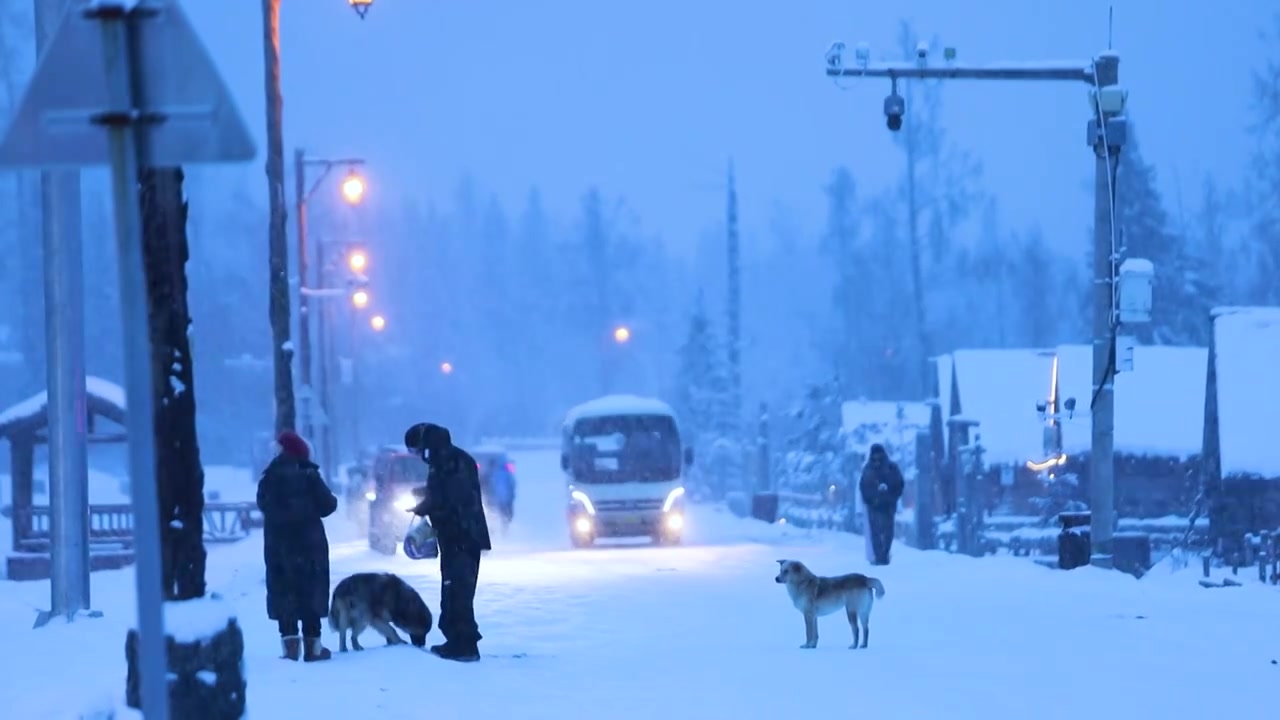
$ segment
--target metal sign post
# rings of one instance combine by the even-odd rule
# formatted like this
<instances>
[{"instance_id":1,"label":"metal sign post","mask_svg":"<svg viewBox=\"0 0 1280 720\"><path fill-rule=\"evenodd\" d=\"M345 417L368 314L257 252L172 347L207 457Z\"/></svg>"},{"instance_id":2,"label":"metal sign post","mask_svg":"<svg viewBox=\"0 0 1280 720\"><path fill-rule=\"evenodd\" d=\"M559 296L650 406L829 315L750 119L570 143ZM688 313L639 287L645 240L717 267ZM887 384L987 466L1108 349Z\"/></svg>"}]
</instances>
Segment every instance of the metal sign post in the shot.
<instances>
[{"instance_id":1,"label":"metal sign post","mask_svg":"<svg viewBox=\"0 0 1280 720\"><path fill-rule=\"evenodd\" d=\"M247 129L213 63L178 4L169 0L81 0L64 18L41 59L0 148L0 165L41 167L110 165L117 242L128 420L129 469L134 518L140 674L143 715L148 719L169 720L159 517L154 445L154 394L138 182L140 167L172 167L190 162L251 161L256 152Z\"/></svg>"}]
</instances>

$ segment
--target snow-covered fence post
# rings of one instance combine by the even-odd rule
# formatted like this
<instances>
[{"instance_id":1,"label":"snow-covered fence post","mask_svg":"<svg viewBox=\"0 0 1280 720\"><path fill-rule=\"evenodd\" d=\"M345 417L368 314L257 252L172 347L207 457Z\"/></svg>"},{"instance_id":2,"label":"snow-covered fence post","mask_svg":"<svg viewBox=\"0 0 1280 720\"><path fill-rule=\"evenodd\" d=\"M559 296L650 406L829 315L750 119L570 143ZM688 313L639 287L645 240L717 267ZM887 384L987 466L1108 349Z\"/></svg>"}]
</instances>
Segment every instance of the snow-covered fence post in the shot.
<instances>
[{"instance_id":1,"label":"snow-covered fence post","mask_svg":"<svg viewBox=\"0 0 1280 720\"><path fill-rule=\"evenodd\" d=\"M244 717L246 705L246 680L243 663L244 641L233 608L214 594L207 598L166 602L165 607L166 646L170 716L174 718L200 718L204 720L239 720ZM141 685L139 673L138 630L131 629L126 640L126 705L141 710Z\"/></svg>"}]
</instances>

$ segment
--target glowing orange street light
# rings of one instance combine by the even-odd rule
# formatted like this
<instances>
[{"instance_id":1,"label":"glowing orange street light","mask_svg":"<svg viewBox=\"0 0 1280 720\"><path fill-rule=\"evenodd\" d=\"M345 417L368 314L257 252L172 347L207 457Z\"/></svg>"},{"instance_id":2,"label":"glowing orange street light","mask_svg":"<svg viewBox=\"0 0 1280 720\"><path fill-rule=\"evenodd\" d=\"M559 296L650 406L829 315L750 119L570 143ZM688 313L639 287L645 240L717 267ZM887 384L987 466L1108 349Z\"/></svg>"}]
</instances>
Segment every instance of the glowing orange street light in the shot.
<instances>
[{"instance_id":1,"label":"glowing orange street light","mask_svg":"<svg viewBox=\"0 0 1280 720\"><path fill-rule=\"evenodd\" d=\"M443 374L448 375L452 373L454 369L453 365L450 362L446 361L441 363L440 370Z\"/></svg>"},{"instance_id":2,"label":"glowing orange street light","mask_svg":"<svg viewBox=\"0 0 1280 720\"><path fill-rule=\"evenodd\" d=\"M386 321L383 315L374 315L370 320L370 325L374 331L381 332L386 327Z\"/></svg>"},{"instance_id":3,"label":"glowing orange street light","mask_svg":"<svg viewBox=\"0 0 1280 720\"><path fill-rule=\"evenodd\" d=\"M348 4L352 7L360 18L364 19L366 14L372 5L374 0L348 0Z\"/></svg>"},{"instance_id":4,"label":"glowing orange street light","mask_svg":"<svg viewBox=\"0 0 1280 720\"><path fill-rule=\"evenodd\" d=\"M362 250L353 250L348 256L347 260L350 270L356 273L362 273L367 266L368 259L366 253Z\"/></svg>"},{"instance_id":5,"label":"glowing orange street light","mask_svg":"<svg viewBox=\"0 0 1280 720\"><path fill-rule=\"evenodd\" d=\"M625 326L618 326L613 333L613 337L616 343L621 344L626 344L631 339L631 332L629 328Z\"/></svg>"},{"instance_id":6,"label":"glowing orange street light","mask_svg":"<svg viewBox=\"0 0 1280 720\"><path fill-rule=\"evenodd\" d=\"M355 205L361 202L365 193L366 188L364 179L355 171L351 170L341 185L341 190L344 197L349 204Z\"/></svg>"},{"instance_id":7,"label":"glowing orange street light","mask_svg":"<svg viewBox=\"0 0 1280 720\"><path fill-rule=\"evenodd\" d=\"M351 299L354 306L359 309L365 308L369 304L370 297L367 291L363 290L357 290L352 294Z\"/></svg>"}]
</instances>

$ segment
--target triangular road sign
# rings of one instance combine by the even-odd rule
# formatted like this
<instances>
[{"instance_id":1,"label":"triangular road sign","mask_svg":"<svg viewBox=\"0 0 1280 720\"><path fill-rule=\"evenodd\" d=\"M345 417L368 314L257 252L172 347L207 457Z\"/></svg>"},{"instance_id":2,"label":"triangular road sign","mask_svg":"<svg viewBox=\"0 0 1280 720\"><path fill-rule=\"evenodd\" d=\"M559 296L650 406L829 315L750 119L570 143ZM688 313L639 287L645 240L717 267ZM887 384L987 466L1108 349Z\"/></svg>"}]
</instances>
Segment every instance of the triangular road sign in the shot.
<instances>
[{"instance_id":1,"label":"triangular road sign","mask_svg":"<svg viewBox=\"0 0 1280 720\"><path fill-rule=\"evenodd\" d=\"M138 0L129 20L139 53L136 73L140 86L135 88L135 109L157 116L157 121L144 124L143 142L138 145L143 164L158 167L252 160L257 154L251 135L210 57L176 0ZM0 145L0 165L26 167L109 165L107 129L91 121L95 115L108 111L108 96L102 22L83 13L95 0L76 0L70 5L41 59Z\"/></svg>"}]
</instances>

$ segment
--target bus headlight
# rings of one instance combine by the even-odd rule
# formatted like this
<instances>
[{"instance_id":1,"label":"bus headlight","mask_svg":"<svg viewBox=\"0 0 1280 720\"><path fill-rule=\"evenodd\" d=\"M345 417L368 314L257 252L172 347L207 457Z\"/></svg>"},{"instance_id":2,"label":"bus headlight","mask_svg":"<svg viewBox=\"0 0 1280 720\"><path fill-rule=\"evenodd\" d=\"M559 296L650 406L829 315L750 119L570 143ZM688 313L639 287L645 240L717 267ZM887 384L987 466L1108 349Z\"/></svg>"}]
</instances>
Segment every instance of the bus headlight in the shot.
<instances>
[{"instance_id":1,"label":"bus headlight","mask_svg":"<svg viewBox=\"0 0 1280 720\"><path fill-rule=\"evenodd\" d=\"M364 496L366 500L372 502L376 500L377 496L376 492L371 490L366 492Z\"/></svg>"},{"instance_id":2,"label":"bus headlight","mask_svg":"<svg viewBox=\"0 0 1280 720\"><path fill-rule=\"evenodd\" d=\"M579 517L574 524L574 530L581 535L586 535L591 533L592 529L592 521L587 517Z\"/></svg>"},{"instance_id":3,"label":"bus headlight","mask_svg":"<svg viewBox=\"0 0 1280 720\"><path fill-rule=\"evenodd\" d=\"M411 493L400 497L396 500L395 505L396 509L403 511L409 511L415 508L418 503Z\"/></svg>"},{"instance_id":4,"label":"bus headlight","mask_svg":"<svg viewBox=\"0 0 1280 720\"><path fill-rule=\"evenodd\" d=\"M670 513L665 517L665 522L667 530L672 531L678 531L682 530L684 523L683 515L676 513Z\"/></svg>"}]
</instances>

